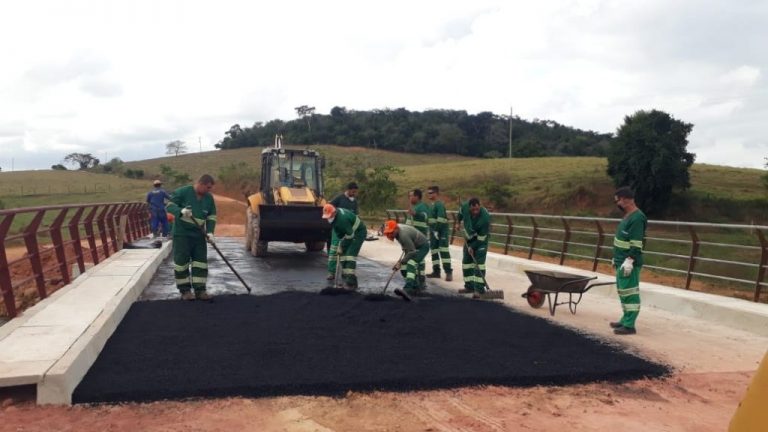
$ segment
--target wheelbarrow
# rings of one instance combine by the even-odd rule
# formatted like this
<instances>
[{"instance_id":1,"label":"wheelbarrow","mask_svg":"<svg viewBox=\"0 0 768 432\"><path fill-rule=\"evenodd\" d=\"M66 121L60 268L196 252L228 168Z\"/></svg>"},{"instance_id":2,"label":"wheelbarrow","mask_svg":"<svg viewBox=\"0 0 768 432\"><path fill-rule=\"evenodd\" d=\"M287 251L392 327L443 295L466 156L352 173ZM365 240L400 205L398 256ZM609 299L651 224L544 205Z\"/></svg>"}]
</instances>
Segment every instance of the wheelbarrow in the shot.
<instances>
[{"instance_id":1,"label":"wheelbarrow","mask_svg":"<svg viewBox=\"0 0 768 432\"><path fill-rule=\"evenodd\" d=\"M561 272L549 271L540 271L526 270L525 272L531 283L526 292L522 294L532 308L539 308L543 305L545 295L547 300L550 313L554 317L557 305L568 304L569 310L574 314L583 294L592 288L598 286L612 285L616 282L609 282L589 283L597 278L596 276L588 277ZM568 294L568 301L558 302L560 294ZM550 296L554 295L554 299Z\"/></svg>"}]
</instances>

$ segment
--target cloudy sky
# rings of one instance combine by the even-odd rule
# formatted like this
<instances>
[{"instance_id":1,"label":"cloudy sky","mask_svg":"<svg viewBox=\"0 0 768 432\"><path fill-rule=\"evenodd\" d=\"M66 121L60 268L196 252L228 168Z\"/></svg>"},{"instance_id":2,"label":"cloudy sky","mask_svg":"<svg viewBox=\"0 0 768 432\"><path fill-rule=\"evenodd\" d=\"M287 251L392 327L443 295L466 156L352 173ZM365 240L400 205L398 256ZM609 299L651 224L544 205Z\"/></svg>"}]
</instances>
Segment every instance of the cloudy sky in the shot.
<instances>
[{"instance_id":1,"label":"cloudy sky","mask_svg":"<svg viewBox=\"0 0 768 432\"><path fill-rule=\"evenodd\" d=\"M694 125L689 147L699 162L760 168L768 154L768 138L763 130L768 119L768 2L763 0L677 0L400 1L275 1L271 2L199 1L31 1L2 2L0 13L0 166L3 170L48 168L72 152L91 153L104 161L115 157L132 160L164 156L165 143L178 138L188 143L190 151L210 150L232 123L247 125L275 118L294 119L294 107L307 104L326 114L335 104L357 110L404 107L411 110L439 108L508 113L511 105L522 119L549 119L584 129L613 133L626 115L640 109L658 108Z\"/></svg>"}]
</instances>

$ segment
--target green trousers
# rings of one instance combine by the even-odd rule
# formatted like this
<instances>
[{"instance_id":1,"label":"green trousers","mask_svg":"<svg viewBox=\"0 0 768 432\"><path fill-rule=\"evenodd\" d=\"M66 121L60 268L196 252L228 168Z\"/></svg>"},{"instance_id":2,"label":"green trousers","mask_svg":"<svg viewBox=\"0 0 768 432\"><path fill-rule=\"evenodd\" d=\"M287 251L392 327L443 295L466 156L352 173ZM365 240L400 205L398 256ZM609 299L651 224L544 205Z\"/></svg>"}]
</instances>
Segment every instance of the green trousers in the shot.
<instances>
[{"instance_id":1,"label":"green trousers","mask_svg":"<svg viewBox=\"0 0 768 432\"><path fill-rule=\"evenodd\" d=\"M432 265L434 273L439 274L441 261L443 269L446 273L452 272L451 261L448 242L449 238L448 230L448 226L446 225L433 230L430 239L430 244Z\"/></svg>"},{"instance_id":2,"label":"green trousers","mask_svg":"<svg viewBox=\"0 0 768 432\"><path fill-rule=\"evenodd\" d=\"M625 277L620 267L616 268L616 279L617 289L623 312L623 314L619 322L623 326L627 328L635 328L635 323L639 313L641 304L639 288L639 279L640 267L634 267L629 276Z\"/></svg>"},{"instance_id":3,"label":"green trousers","mask_svg":"<svg viewBox=\"0 0 768 432\"><path fill-rule=\"evenodd\" d=\"M207 247L206 240L201 236L173 236L173 250L174 272L176 284L180 292L184 293L194 289L195 292L201 292L206 290L206 286L208 270L207 259Z\"/></svg>"},{"instance_id":4,"label":"green trousers","mask_svg":"<svg viewBox=\"0 0 768 432\"><path fill-rule=\"evenodd\" d=\"M357 285L356 268L356 259L364 242L367 235L367 228L361 223L360 227L355 231L354 236L351 240L340 240L342 247L342 255L338 258L342 266L342 278L346 284Z\"/></svg>"},{"instance_id":5,"label":"green trousers","mask_svg":"<svg viewBox=\"0 0 768 432\"><path fill-rule=\"evenodd\" d=\"M410 255L405 263L405 268L401 267L401 273L406 281L405 287L406 291L411 291L423 288L421 284L421 279L417 278L419 268L424 265L424 261L430 249L428 243L424 243L414 254Z\"/></svg>"},{"instance_id":6,"label":"green trousers","mask_svg":"<svg viewBox=\"0 0 768 432\"><path fill-rule=\"evenodd\" d=\"M328 260L327 269L330 276L335 276L336 272L337 262L337 248L340 240L336 233L332 229L330 248L328 251Z\"/></svg>"},{"instance_id":7,"label":"green trousers","mask_svg":"<svg viewBox=\"0 0 768 432\"><path fill-rule=\"evenodd\" d=\"M469 254L466 245L463 249L462 267L464 283L464 288L479 293L485 292L485 284L483 280L486 270L486 266L485 264L488 246L486 244L474 249L474 256L477 266L475 264L472 258Z\"/></svg>"}]
</instances>

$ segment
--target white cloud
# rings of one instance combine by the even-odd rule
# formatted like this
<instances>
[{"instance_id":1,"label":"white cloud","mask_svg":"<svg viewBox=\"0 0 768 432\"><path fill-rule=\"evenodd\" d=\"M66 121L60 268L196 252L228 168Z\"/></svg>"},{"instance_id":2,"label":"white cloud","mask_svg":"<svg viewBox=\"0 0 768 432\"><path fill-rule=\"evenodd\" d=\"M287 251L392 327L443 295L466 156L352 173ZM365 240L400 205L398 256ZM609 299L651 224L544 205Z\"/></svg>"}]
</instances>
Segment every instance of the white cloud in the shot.
<instances>
[{"instance_id":1,"label":"white cloud","mask_svg":"<svg viewBox=\"0 0 768 432\"><path fill-rule=\"evenodd\" d=\"M268 2L139 1L129 2L85 0L65 2L47 1L5 4L0 20L0 113L0 136L15 137L3 156L43 168L58 162L69 149L128 160L162 156L165 142L182 138L193 149L211 149L233 123L249 126L256 121L295 117L294 106L309 104L326 113L335 105L356 109L403 107L414 110L440 108L507 113L511 104L520 117L548 119L586 129L613 133L626 115L640 109L658 108L695 125L690 148L699 154L697 161L759 167L768 151L761 126L768 113L768 93L763 72L768 65L768 57L761 42L767 39L768 4L761 2L628 0L478 1L393 1L375 4L346 0L319 2L302 1Z\"/></svg>"}]
</instances>

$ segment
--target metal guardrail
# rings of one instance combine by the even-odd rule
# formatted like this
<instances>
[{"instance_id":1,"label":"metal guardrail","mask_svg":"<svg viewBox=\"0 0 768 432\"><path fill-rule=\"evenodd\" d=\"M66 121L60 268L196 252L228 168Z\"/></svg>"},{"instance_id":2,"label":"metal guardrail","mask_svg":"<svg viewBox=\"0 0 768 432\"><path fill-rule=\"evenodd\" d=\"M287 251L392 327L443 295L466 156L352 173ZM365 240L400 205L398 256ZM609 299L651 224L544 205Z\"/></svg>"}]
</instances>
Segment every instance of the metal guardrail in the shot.
<instances>
[{"instance_id":1,"label":"metal guardrail","mask_svg":"<svg viewBox=\"0 0 768 432\"><path fill-rule=\"evenodd\" d=\"M690 289L693 278L725 281L751 285L754 290L753 301L758 302L766 282L765 275L768 264L768 242L764 233L768 226L649 220L644 247L644 267L674 274L685 278L684 289ZM491 227L490 244L502 248L505 255L514 250L527 252L528 259L534 259L534 253L557 258L562 266L568 259L592 261L592 271L596 271L600 263L611 263L613 234L621 219L514 213L491 213ZM460 232L456 212L451 210L448 215L452 218L451 245ZM399 222L405 219L407 210L386 210L387 217Z\"/></svg>"},{"instance_id":2,"label":"metal guardrail","mask_svg":"<svg viewBox=\"0 0 768 432\"><path fill-rule=\"evenodd\" d=\"M49 206L0 210L0 289L6 316L15 317L19 310L17 302L21 289L34 282L37 295L40 299L47 297L49 289L68 284L72 278L69 267L76 262L81 273L86 271L86 261L97 264L103 259L118 251L123 239L118 238L119 231L123 231L125 241L130 242L149 233L147 205L143 202L105 203ZM15 244L27 246L24 256L8 260L7 247ZM45 266L44 260L55 254L55 263ZM87 247L82 246L85 240Z\"/></svg>"}]
</instances>

